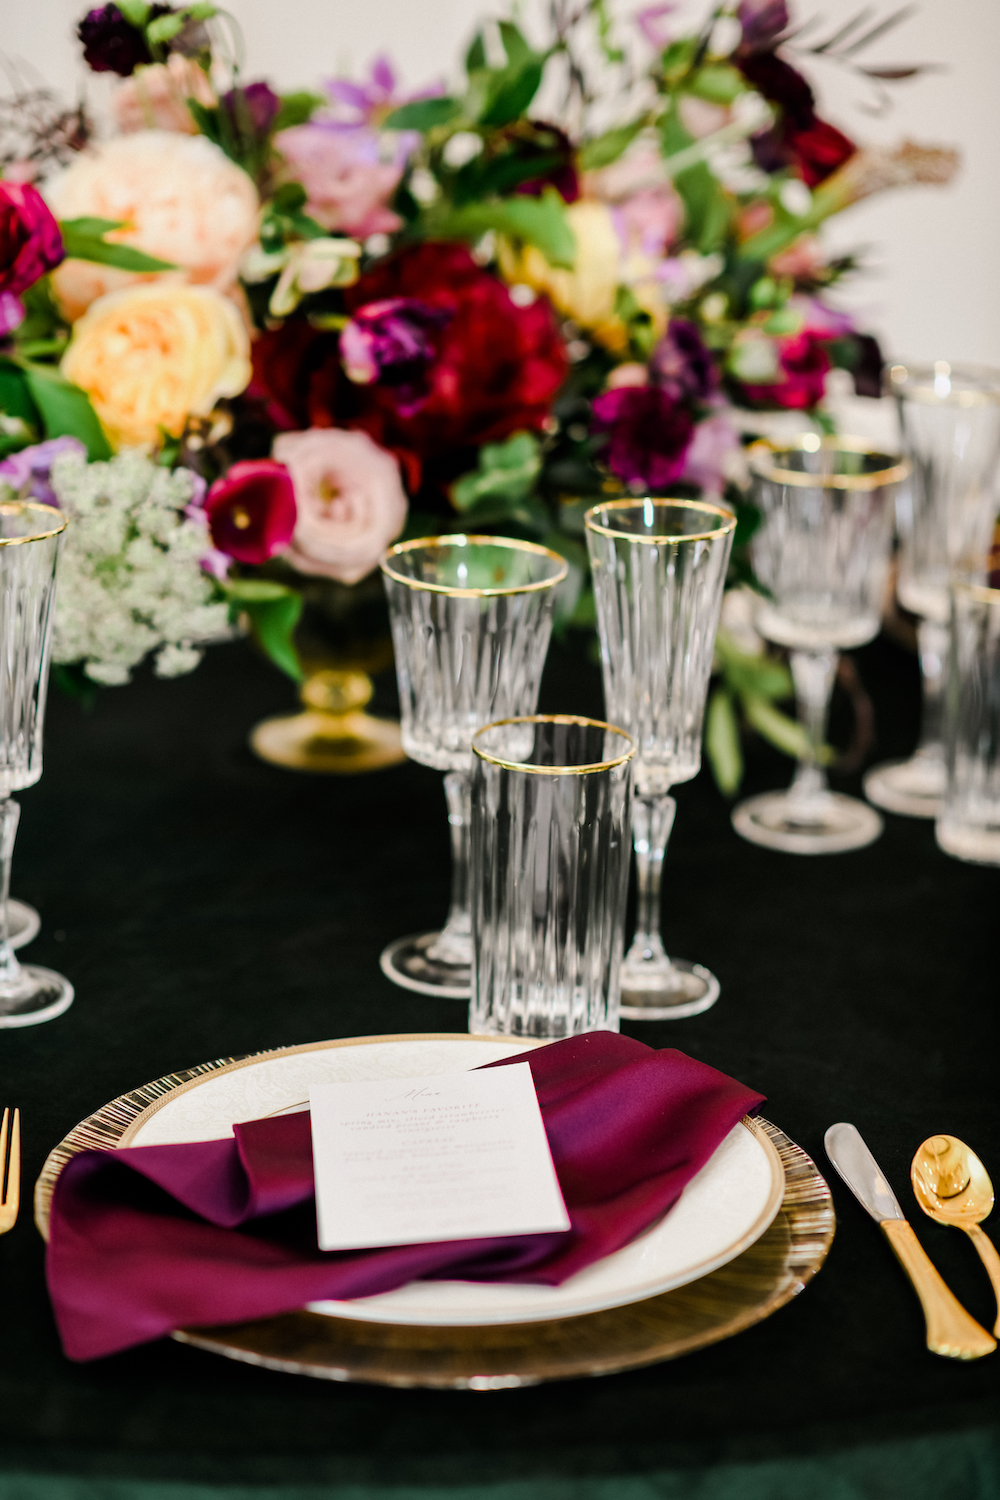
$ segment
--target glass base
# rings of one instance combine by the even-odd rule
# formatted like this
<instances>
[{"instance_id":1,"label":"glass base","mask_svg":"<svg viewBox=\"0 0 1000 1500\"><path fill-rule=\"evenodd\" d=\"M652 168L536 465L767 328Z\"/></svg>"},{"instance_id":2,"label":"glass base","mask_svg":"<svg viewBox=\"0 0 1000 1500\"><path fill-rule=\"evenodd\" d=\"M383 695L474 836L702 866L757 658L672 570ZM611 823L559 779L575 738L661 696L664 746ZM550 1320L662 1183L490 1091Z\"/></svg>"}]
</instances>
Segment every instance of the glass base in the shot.
<instances>
[{"instance_id":1,"label":"glass base","mask_svg":"<svg viewBox=\"0 0 1000 1500\"><path fill-rule=\"evenodd\" d=\"M468 1001L471 997L471 967L465 964L454 965L437 962L429 957L428 951L440 937L441 933L434 932L400 938L385 948L380 957L380 965L383 972L393 983L412 991L442 998Z\"/></svg>"},{"instance_id":2,"label":"glass base","mask_svg":"<svg viewBox=\"0 0 1000 1500\"><path fill-rule=\"evenodd\" d=\"M0 1028L26 1027L53 1019L66 1011L73 1002L75 989L68 980L54 971L38 966L21 965L15 982L6 994L0 988Z\"/></svg>"},{"instance_id":3,"label":"glass base","mask_svg":"<svg viewBox=\"0 0 1000 1500\"><path fill-rule=\"evenodd\" d=\"M840 793L826 791L808 800L793 798L786 791L761 794L740 803L732 814L733 828L744 838L763 847L799 854L814 855L849 851L867 846L880 836L884 826L882 818L864 802Z\"/></svg>"},{"instance_id":4,"label":"glass base","mask_svg":"<svg viewBox=\"0 0 1000 1500\"><path fill-rule=\"evenodd\" d=\"M946 853L965 862L994 866L1000 865L1000 827L995 823L991 826L943 818L938 820L935 831L937 844Z\"/></svg>"},{"instance_id":5,"label":"glass base","mask_svg":"<svg viewBox=\"0 0 1000 1500\"><path fill-rule=\"evenodd\" d=\"M37 936L41 926L41 920L38 912L30 905L11 898L8 903L8 937L11 948L16 949L27 944Z\"/></svg>"},{"instance_id":6,"label":"glass base","mask_svg":"<svg viewBox=\"0 0 1000 1500\"><path fill-rule=\"evenodd\" d=\"M940 813L946 788L946 771L942 758L918 753L909 759L886 762L867 771L863 783L864 793L868 800L881 808L904 816L934 818Z\"/></svg>"},{"instance_id":7,"label":"glass base","mask_svg":"<svg viewBox=\"0 0 1000 1500\"><path fill-rule=\"evenodd\" d=\"M250 737L251 748L257 756L271 763L288 768L319 773L351 775L372 771L399 764L407 758L401 746L399 722L380 719L359 711L339 716L313 709L298 714L267 719L256 726Z\"/></svg>"},{"instance_id":8,"label":"glass base","mask_svg":"<svg viewBox=\"0 0 1000 1500\"><path fill-rule=\"evenodd\" d=\"M720 994L720 983L705 966L674 958L666 964L649 965L645 972L638 966L622 965L620 1017L630 1020L654 1020L677 1019L700 1014L714 1005Z\"/></svg>"}]
</instances>

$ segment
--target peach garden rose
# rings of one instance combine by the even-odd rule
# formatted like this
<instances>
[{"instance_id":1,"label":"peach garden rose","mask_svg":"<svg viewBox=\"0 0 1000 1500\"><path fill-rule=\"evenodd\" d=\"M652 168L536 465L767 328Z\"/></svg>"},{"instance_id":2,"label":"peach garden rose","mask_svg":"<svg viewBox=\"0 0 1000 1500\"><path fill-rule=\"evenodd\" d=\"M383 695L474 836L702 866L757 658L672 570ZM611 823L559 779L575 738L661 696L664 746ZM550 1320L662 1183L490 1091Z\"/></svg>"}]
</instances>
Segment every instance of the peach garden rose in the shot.
<instances>
[{"instance_id":1,"label":"peach garden rose","mask_svg":"<svg viewBox=\"0 0 1000 1500\"><path fill-rule=\"evenodd\" d=\"M207 138L160 130L140 130L106 142L83 153L46 184L45 197L57 218L97 217L131 224L130 229L113 232L109 237L176 265L179 272L158 274L225 291L235 283L240 258L256 240L259 217L259 197L248 175ZM65 315L74 322L95 299L151 277L77 260L66 260L52 282Z\"/></svg>"},{"instance_id":2,"label":"peach garden rose","mask_svg":"<svg viewBox=\"0 0 1000 1500\"><path fill-rule=\"evenodd\" d=\"M325 576L353 584L372 571L386 547L397 537L405 522L407 506L396 459L363 432L326 428L279 434L273 445L273 457L289 469L295 490L297 520L292 543L283 556L302 573Z\"/></svg>"},{"instance_id":3,"label":"peach garden rose","mask_svg":"<svg viewBox=\"0 0 1000 1500\"><path fill-rule=\"evenodd\" d=\"M161 282L128 288L97 300L77 323L61 367L65 377L86 391L114 447L155 442L163 430L179 436L189 415L207 415L220 398L235 396L244 389L250 377L249 338L239 312L229 299L211 288Z\"/></svg>"}]
</instances>

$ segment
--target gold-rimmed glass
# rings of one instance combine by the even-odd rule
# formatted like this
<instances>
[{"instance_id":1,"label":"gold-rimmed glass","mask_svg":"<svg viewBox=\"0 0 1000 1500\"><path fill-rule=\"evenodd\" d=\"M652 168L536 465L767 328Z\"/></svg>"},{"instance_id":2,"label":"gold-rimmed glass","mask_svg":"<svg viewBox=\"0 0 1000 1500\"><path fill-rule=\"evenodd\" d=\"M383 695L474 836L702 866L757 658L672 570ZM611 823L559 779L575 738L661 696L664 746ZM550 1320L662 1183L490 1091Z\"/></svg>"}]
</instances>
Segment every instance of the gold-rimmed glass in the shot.
<instances>
[{"instance_id":1,"label":"gold-rimmed glass","mask_svg":"<svg viewBox=\"0 0 1000 1500\"><path fill-rule=\"evenodd\" d=\"M66 519L56 508L30 500L0 501L0 1027L23 1027L52 1019L67 1009L74 998L73 986L64 977L44 967L19 964L9 940L8 900L12 855L21 808L10 794L36 784L42 774L42 746L57 562Z\"/></svg>"},{"instance_id":2,"label":"gold-rimmed glass","mask_svg":"<svg viewBox=\"0 0 1000 1500\"><path fill-rule=\"evenodd\" d=\"M471 1033L559 1038L590 1030L618 1030L620 970L630 849L632 737L610 724L573 715L513 718L481 728L472 739L475 766L472 805L472 927L474 960L469 1027Z\"/></svg>"},{"instance_id":3,"label":"gold-rimmed glass","mask_svg":"<svg viewBox=\"0 0 1000 1500\"><path fill-rule=\"evenodd\" d=\"M608 501L589 510L585 518L600 633L606 714L636 741L632 822L638 892L636 933L621 968L622 1016L631 1019L678 1018L708 1009L719 996L719 982L706 966L666 955L660 932L660 897L663 860L676 809L670 788L695 776L700 768L703 720L724 582L736 523L731 511L704 501L639 498Z\"/></svg>"},{"instance_id":4,"label":"gold-rimmed glass","mask_svg":"<svg viewBox=\"0 0 1000 1500\"><path fill-rule=\"evenodd\" d=\"M497 719L532 713L535 708L550 635L556 587L568 576L566 561L545 547L516 539L458 534L397 543L383 556L381 567L389 605L400 699L402 745L411 759L444 771L452 849L452 893L447 922L440 932L409 936L391 943L380 958L384 973L402 987L447 998L469 999L472 952L469 904L469 849L472 737L478 728Z\"/></svg>"},{"instance_id":5,"label":"gold-rimmed glass","mask_svg":"<svg viewBox=\"0 0 1000 1500\"><path fill-rule=\"evenodd\" d=\"M805 434L787 444L756 443L749 451L753 498L762 519L751 543L754 569L769 595L757 602L756 627L765 638L789 649L800 719L806 732L807 750L787 791L762 794L740 803L732 815L735 829L752 842L793 853L820 854L865 847L881 834L883 821L867 804L829 789L823 763L826 722L839 650L862 645L878 634L888 572L896 498L910 471L906 459L878 452L859 439Z\"/></svg>"},{"instance_id":6,"label":"gold-rimmed glass","mask_svg":"<svg viewBox=\"0 0 1000 1500\"><path fill-rule=\"evenodd\" d=\"M942 723L944 674L949 642L949 585L989 550L998 509L997 482L1000 459L1000 369L938 360L929 363L895 362L886 373L886 391L895 398L903 450L912 463L912 480L899 491L896 514L899 539L897 594L903 607L918 617L917 634L923 698L920 734L916 752L907 759L874 766L865 776L864 789L869 800L900 815L934 817L940 812L947 777Z\"/></svg>"}]
</instances>

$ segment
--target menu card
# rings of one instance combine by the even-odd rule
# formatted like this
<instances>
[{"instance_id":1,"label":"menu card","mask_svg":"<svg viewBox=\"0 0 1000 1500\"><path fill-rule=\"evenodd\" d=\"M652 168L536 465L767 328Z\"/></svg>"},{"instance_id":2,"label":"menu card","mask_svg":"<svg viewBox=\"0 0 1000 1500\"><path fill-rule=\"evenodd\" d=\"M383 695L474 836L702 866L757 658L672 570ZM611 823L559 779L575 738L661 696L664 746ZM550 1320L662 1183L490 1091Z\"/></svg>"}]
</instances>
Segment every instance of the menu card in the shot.
<instances>
[{"instance_id":1,"label":"menu card","mask_svg":"<svg viewBox=\"0 0 1000 1500\"><path fill-rule=\"evenodd\" d=\"M325 1251L568 1230L570 1223L552 1161L529 1066L523 1062L499 1068L427 1077L312 1085L310 1102L319 1245Z\"/></svg>"}]
</instances>

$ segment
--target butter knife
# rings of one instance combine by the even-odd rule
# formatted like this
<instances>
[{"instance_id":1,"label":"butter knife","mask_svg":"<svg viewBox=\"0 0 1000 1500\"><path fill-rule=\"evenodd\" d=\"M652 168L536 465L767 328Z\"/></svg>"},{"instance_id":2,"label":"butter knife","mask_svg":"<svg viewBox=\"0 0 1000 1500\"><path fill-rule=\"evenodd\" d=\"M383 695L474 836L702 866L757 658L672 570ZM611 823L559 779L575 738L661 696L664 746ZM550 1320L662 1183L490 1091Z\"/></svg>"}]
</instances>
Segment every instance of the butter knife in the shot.
<instances>
[{"instance_id":1,"label":"butter knife","mask_svg":"<svg viewBox=\"0 0 1000 1500\"><path fill-rule=\"evenodd\" d=\"M893 1192L855 1125L841 1122L829 1126L824 1138L826 1152L837 1171L859 1202L880 1225L901 1265L909 1277L923 1308L927 1329L927 1347L938 1355L960 1359L974 1359L995 1351L997 1342L962 1306L951 1292L926 1254L901 1210Z\"/></svg>"}]
</instances>

